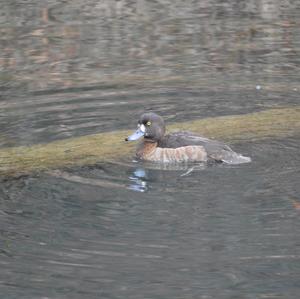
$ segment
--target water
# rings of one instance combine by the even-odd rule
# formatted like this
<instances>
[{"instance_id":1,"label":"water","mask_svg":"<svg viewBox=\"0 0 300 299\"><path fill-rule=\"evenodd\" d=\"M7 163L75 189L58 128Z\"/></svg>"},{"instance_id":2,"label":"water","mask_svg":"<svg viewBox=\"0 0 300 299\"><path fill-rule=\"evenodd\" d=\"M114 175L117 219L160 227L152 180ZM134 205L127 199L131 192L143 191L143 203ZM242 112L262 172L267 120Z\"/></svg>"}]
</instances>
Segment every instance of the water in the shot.
<instances>
[{"instance_id":1,"label":"water","mask_svg":"<svg viewBox=\"0 0 300 299\"><path fill-rule=\"evenodd\" d=\"M159 167L150 163L133 162L130 156L125 160L28 175L17 179L0 180L0 290L3 298L221 298L298 298L300 269L299 212L300 145L299 136L288 136L282 139L250 140L232 146L236 151L252 157L253 162L246 165L190 165L186 167ZM275 107L291 107L299 105L299 21L300 7L297 1L243 1L233 2L211 1L90 1L2 1L0 19L1 29L0 74L0 147L27 145L101 132L135 128L137 117L144 111L153 110L162 114L168 123L216 116L247 113Z\"/></svg>"}]
</instances>

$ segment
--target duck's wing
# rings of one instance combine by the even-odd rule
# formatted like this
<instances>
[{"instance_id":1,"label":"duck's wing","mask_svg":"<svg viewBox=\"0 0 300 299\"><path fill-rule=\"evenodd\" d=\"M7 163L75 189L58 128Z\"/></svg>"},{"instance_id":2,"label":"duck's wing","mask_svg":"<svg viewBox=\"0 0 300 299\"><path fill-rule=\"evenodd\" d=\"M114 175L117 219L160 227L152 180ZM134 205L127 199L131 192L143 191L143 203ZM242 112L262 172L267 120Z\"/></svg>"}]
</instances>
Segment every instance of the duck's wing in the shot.
<instances>
[{"instance_id":1,"label":"duck's wing","mask_svg":"<svg viewBox=\"0 0 300 299\"><path fill-rule=\"evenodd\" d=\"M230 147L223 143L215 140L210 139L197 135L196 134L192 132L185 131L183 132L175 132L164 136L164 137L161 141L160 139L158 146L164 148L175 148L184 146L195 145L203 146L204 148L208 150L221 149L221 148L225 149L230 150Z\"/></svg>"},{"instance_id":2,"label":"duck's wing","mask_svg":"<svg viewBox=\"0 0 300 299\"><path fill-rule=\"evenodd\" d=\"M227 145L222 142L215 140L209 139L195 134L191 132L177 132L166 135L159 143L158 147L168 147L174 148L191 145L198 145L204 147L207 153L208 158L212 160L223 162L230 164L235 164L246 163L251 161L251 159L243 156L235 152Z\"/></svg>"}]
</instances>

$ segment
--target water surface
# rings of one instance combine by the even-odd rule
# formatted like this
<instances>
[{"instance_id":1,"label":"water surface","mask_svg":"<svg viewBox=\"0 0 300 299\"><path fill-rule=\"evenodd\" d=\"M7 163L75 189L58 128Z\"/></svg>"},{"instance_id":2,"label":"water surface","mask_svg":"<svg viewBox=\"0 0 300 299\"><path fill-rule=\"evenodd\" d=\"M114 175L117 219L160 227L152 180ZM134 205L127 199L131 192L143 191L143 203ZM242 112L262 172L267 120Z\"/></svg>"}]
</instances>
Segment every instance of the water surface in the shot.
<instances>
[{"instance_id":1,"label":"water surface","mask_svg":"<svg viewBox=\"0 0 300 299\"><path fill-rule=\"evenodd\" d=\"M280 139L250 140L232 145L235 150L252 157L253 162L246 165L190 165L177 167L159 167L150 163L134 162L131 156L125 160L27 175L17 179L2 179L0 187L0 288L3 298L186 298L276 298L293 299L298 297L300 268L299 214L300 144L298 135ZM1 46L0 61L0 126L0 147L36 144L95 133L134 128L140 113L151 110L161 113L168 122L185 121L207 117L247 113L275 107L293 107L299 105L299 58L300 42L299 21L300 7L297 1L170 1L166 0L152 1L30 1L8 1L0 3Z\"/></svg>"}]
</instances>

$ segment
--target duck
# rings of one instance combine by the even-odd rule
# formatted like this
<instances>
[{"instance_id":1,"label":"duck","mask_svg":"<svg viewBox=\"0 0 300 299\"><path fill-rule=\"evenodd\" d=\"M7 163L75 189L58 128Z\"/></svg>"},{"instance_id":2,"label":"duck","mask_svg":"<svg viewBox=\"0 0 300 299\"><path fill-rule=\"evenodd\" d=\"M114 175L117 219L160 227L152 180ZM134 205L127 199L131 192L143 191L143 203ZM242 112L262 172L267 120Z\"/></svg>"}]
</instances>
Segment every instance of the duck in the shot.
<instances>
[{"instance_id":1,"label":"duck","mask_svg":"<svg viewBox=\"0 0 300 299\"><path fill-rule=\"evenodd\" d=\"M217 162L231 164L251 163L251 158L242 155L233 151L229 146L222 142L213 139L209 139L188 131L180 131L171 133L166 135L166 128L164 120L161 116L153 112L148 112L141 115L138 121L137 130L131 135L125 138L125 141L134 141L143 138L141 142L138 145L136 151L136 158L140 160L164 163L198 162Z\"/></svg>"}]
</instances>

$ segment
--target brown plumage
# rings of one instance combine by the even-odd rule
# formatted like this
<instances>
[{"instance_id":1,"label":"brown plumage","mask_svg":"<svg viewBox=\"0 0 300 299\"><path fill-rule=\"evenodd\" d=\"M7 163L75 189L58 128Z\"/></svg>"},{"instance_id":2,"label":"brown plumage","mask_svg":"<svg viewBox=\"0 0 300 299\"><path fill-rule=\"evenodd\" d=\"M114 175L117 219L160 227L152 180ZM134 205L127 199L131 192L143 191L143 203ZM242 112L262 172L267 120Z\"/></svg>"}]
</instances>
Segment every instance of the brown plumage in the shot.
<instances>
[{"instance_id":1,"label":"brown plumage","mask_svg":"<svg viewBox=\"0 0 300 299\"><path fill-rule=\"evenodd\" d=\"M136 140L142 137L144 137L142 141L138 146L136 155L139 159L164 163L185 162L205 162L209 160L234 164L246 163L251 161L250 157L245 157L235 152L227 145L221 142L202 137L190 132L177 132L165 135L165 127L164 120L158 115L154 113L145 113L140 118L138 122L138 130L126 139L128 141Z\"/></svg>"}]
</instances>

